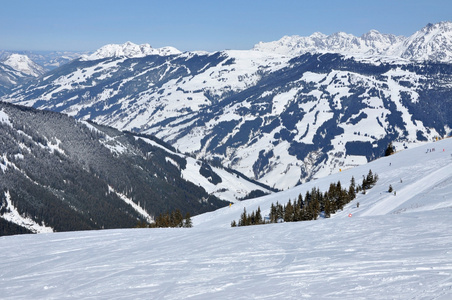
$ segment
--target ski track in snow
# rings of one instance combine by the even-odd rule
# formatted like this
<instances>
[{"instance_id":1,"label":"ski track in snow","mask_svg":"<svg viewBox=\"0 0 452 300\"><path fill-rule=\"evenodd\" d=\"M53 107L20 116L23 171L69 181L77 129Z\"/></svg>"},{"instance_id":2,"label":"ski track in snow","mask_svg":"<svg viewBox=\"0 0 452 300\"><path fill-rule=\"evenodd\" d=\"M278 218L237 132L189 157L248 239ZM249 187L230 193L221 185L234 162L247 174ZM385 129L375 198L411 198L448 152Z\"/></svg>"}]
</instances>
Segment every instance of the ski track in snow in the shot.
<instances>
[{"instance_id":1,"label":"ski track in snow","mask_svg":"<svg viewBox=\"0 0 452 300\"><path fill-rule=\"evenodd\" d=\"M386 197L378 202L375 206L365 212L361 214L361 216L380 215L388 214L389 213L407 201L413 198L417 195L435 187L443 181L451 177L451 165L446 165L446 166L430 174L415 182L408 185L397 192L396 196L391 193Z\"/></svg>"},{"instance_id":2,"label":"ski track in snow","mask_svg":"<svg viewBox=\"0 0 452 300\"><path fill-rule=\"evenodd\" d=\"M452 209L436 212L436 218L423 214L354 218L236 228L219 231L215 229L137 229L45 234L37 236L16 236L0 239L3 259L0 280L1 299L59 299L63 298L78 299L254 299L437 299L441 296L452 296L452 241L449 234L452 224L449 217Z\"/></svg>"}]
</instances>

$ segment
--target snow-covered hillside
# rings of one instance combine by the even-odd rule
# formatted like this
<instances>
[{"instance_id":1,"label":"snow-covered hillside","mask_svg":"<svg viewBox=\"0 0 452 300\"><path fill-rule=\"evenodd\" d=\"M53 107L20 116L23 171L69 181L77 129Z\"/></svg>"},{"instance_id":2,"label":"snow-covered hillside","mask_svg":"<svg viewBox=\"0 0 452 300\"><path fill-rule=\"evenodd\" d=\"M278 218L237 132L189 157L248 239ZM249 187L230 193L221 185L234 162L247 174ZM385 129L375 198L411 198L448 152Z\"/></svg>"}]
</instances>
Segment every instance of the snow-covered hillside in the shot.
<instances>
[{"instance_id":1,"label":"snow-covered hillside","mask_svg":"<svg viewBox=\"0 0 452 300\"><path fill-rule=\"evenodd\" d=\"M138 219L150 222L162 212L179 210L192 215L210 211L241 199L272 193L264 185L253 182L238 172L207 163L177 152L174 148L150 135L135 135L85 121L78 121L62 114L0 103L0 235L23 233L28 230L35 233L54 231L66 231L107 228L131 228L137 225Z\"/></svg>"},{"instance_id":2,"label":"snow-covered hillside","mask_svg":"<svg viewBox=\"0 0 452 300\"><path fill-rule=\"evenodd\" d=\"M34 77L38 77L44 74L45 72L44 68L41 66L32 61L28 56L19 54L11 54L6 60L2 62L4 64L9 66L15 70L26 75Z\"/></svg>"},{"instance_id":3,"label":"snow-covered hillside","mask_svg":"<svg viewBox=\"0 0 452 300\"><path fill-rule=\"evenodd\" d=\"M452 207L452 137L433 143L426 143L415 148L401 151L393 155L375 160L367 164L344 170L332 175L308 182L292 189L263 197L241 202L229 207L195 217L194 222L195 226L211 228L212 226L229 227L232 220L238 220L245 207L248 212L255 211L260 205L263 215L268 214L271 204L278 202L283 205L290 199L295 200L301 192L303 196L314 187L318 187L322 191L326 191L331 183L341 182L342 186L348 187L353 176L358 184L370 169L378 175L379 179L375 187L367 191L366 195L358 194L357 198L347 205L345 209L332 216L333 219L346 217L351 213L354 217L404 214L414 212L425 212L443 208ZM397 195L387 192L390 184L393 188ZM359 201L359 208L356 206Z\"/></svg>"},{"instance_id":4,"label":"snow-covered hillside","mask_svg":"<svg viewBox=\"0 0 452 300\"><path fill-rule=\"evenodd\" d=\"M39 65L33 61L26 55L19 54L15 53L10 53L4 52L0 50L0 96L9 93L11 89L25 82L30 81L40 76L45 72L44 68Z\"/></svg>"},{"instance_id":5,"label":"snow-covered hillside","mask_svg":"<svg viewBox=\"0 0 452 300\"><path fill-rule=\"evenodd\" d=\"M59 299L63 298L78 299L94 298L99 299L333 299L429 299L444 300L452 298L452 241L450 234L452 227L452 138L412 149L312 182L282 193L247 201L194 218L194 229L147 229L109 230L1 237L2 267L0 271L0 287L2 299ZM314 221L233 228L228 226L232 219L238 218L243 209L267 208L272 201L284 202L315 186L326 189L329 183L340 180L347 185L352 175L358 178L370 169L379 175L379 182L365 195L361 195L332 218ZM396 196L386 192L390 183L397 192Z\"/></svg>"}]
</instances>

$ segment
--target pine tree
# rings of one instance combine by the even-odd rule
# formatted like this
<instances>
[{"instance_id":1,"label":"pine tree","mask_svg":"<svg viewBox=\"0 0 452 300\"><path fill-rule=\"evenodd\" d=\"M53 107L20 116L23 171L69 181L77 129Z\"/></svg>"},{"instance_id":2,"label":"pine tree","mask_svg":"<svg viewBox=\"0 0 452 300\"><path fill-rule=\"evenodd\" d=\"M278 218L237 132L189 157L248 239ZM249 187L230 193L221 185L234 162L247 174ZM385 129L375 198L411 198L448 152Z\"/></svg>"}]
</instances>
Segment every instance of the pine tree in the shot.
<instances>
[{"instance_id":1,"label":"pine tree","mask_svg":"<svg viewBox=\"0 0 452 300\"><path fill-rule=\"evenodd\" d=\"M349 189L348 194L349 194L349 198L352 200L356 198L355 187L355 180L353 176L352 176Z\"/></svg>"},{"instance_id":2,"label":"pine tree","mask_svg":"<svg viewBox=\"0 0 452 300\"><path fill-rule=\"evenodd\" d=\"M330 218L331 214L331 204L330 200L326 197L324 201L325 202L324 205L324 210L325 216L326 218Z\"/></svg>"},{"instance_id":3,"label":"pine tree","mask_svg":"<svg viewBox=\"0 0 452 300\"><path fill-rule=\"evenodd\" d=\"M293 211L294 213L293 207L291 203L291 202L290 198L289 201L285 207L284 210L284 221L287 222L292 222L293 220Z\"/></svg>"},{"instance_id":4,"label":"pine tree","mask_svg":"<svg viewBox=\"0 0 452 300\"><path fill-rule=\"evenodd\" d=\"M248 224L246 225L253 225L257 224L256 222L255 213L253 210L252 212L248 219Z\"/></svg>"},{"instance_id":5,"label":"pine tree","mask_svg":"<svg viewBox=\"0 0 452 300\"><path fill-rule=\"evenodd\" d=\"M277 202L276 205L276 221L277 223L280 219L284 219L284 209L282 205Z\"/></svg>"},{"instance_id":6,"label":"pine tree","mask_svg":"<svg viewBox=\"0 0 452 300\"><path fill-rule=\"evenodd\" d=\"M247 226L248 221L247 219L247 215L246 208L244 208L244 210L239 221L239 226Z\"/></svg>"},{"instance_id":7,"label":"pine tree","mask_svg":"<svg viewBox=\"0 0 452 300\"><path fill-rule=\"evenodd\" d=\"M276 208L274 204L272 202L270 212L270 222L272 223L276 223L277 219Z\"/></svg>"},{"instance_id":8,"label":"pine tree","mask_svg":"<svg viewBox=\"0 0 452 300\"><path fill-rule=\"evenodd\" d=\"M177 210L174 213L174 218L173 216L174 222L174 227L183 227L183 216L179 209L175 209Z\"/></svg>"},{"instance_id":9,"label":"pine tree","mask_svg":"<svg viewBox=\"0 0 452 300\"><path fill-rule=\"evenodd\" d=\"M193 226L190 214L187 211L185 218L184 227L189 228L193 227Z\"/></svg>"},{"instance_id":10,"label":"pine tree","mask_svg":"<svg viewBox=\"0 0 452 300\"><path fill-rule=\"evenodd\" d=\"M255 219L256 217L256 224L263 224L263 220L260 207L259 205L258 208L256 212Z\"/></svg>"},{"instance_id":11,"label":"pine tree","mask_svg":"<svg viewBox=\"0 0 452 300\"><path fill-rule=\"evenodd\" d=\"M393 145L391 141L385 151L385 156L389 156L393 154L394 154L395 151Z\"/></svg>"}]
</instances>

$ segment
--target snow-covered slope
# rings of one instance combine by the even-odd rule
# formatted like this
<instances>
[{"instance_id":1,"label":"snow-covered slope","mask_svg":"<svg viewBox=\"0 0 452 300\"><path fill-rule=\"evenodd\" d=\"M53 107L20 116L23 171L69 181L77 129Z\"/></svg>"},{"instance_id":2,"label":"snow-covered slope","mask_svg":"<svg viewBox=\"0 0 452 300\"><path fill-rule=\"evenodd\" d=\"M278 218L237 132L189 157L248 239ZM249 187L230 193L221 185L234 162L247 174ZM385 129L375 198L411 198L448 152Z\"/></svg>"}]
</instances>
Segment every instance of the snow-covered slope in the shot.
<instances>
[{"instance_id":1,"label":"snow-covered slope","mask_svg":"<svg viewBox=\"0 0 452 300\"><path fill-rule=\"evenodd\" d=\"M194 222L195 226L210 228L215 226L225 228L229 227L232 220L238 220L245 207L248 212L255 211L260 206L263 214L268 214L271 204L278 202L283 205L290 199L294 200L301 193L304 198L306 191L311 191L313 187L319 188L323 192L328 190L330 183L336 183L340 181L343 187L348 187L352 176L356 179L357 183L371 170L378 175L379 179L375 187L367 191L365 195L361 194L341 211L332 216L332 218L345 218L351 213L354 217L408 214L414 212L425 212L445 208L452 208L452 137L433 143L429 143L410 149L400 151L393 155L387 157L383 157L369 163L339 172L335 174L305 183L289 190L259 198L240 202L229 207L195 217ZM396 195L387 192L390 184L396 190Z\"/></svg>"},{"instance_id":2,"label":"snow-covered slope","mask_svg":"<svg viewBox=\"0 0 452 300\"><path fill-rule=\"evenodd\" d=\"M29 76L38 77L44 74L45 72L44 68L41 66L32 61L28 56L19 54L11 54L6 60L2 62L4 64L9 66L15 70L19 72Z\"/></svg>"},{"instance_id":3,"label":"snow-covered slope","mask_svg":"<svg viewBox=\"0 0 452 300\"><path fill-rule=\"evenodd\" d=\"M114 57L136 58L143 57L150 55L161 55L163 56L179 54L182 52L173 47L153 48L148 44L137 45L131 42L127 42L123 44L112 44L106 45L102 47L93 53L88 55L83 55L81 60L96 60Z\"/></svg>"},{"instance_id":4,"label":"snow-covered slope","mask_svg":"<svg viewBox=\"0 0 452 300\"><path fill-rule=\"evenodd\" d=\"M382 34L376 30L372 30L360 37L342 32L327 35L317 32L308 37L294 36L285 36L278 41L266 42L261 42L255 45L252 50L266 52L277 53L294 57L306 53L338 53L360 57L368 58L372 56L376 59L381 59L380 56L384 56L403 59L421 61L426 60L452 63L452 22L441 22L436 24L429 24L409 37L397 36L390 34Z\"/></svg>"},{"instance_id":5,"label":"snow-covered slope","mask_svg":"<svg viewBox=\"0 0 452 300\"><path fill-rule=\"evenodd\" d=\"M102 299L370 299L424 299L447 300L452 298L452 241L450 234L452 227L452 168L448 168L452 161L452 138L398 153L365 166L355 168L276 195L252 200L194 218L195 227L191 229L154 229L110 230L1 237L2 267L0 271L0 287L3 299L33 298L38 299L64 298L75 299L91 298ZM232 218L238 218L244 206L251 210L259 205L264 209L272 200L283 202L316 185L323 189L331 182L341 179L346 183L353 174L356 179L370 168L380 176L376 186L365 195L360 195L341 212L331 218L314 221L231 228L228 223ZM397 196L385 192L389 184L395 186ZM360 201L360 207L356 209L356 201Z\"/></svg>"},{"instance_id":6,"label":"snow-covered slope","mask_svg":"<svg viewBox=\"0 0 452 300\"><path fill-rule=\"evenodd\" d=\"M28 56L15 53L4 53L0 50L0 96L9 93L11 89L23 83L31 80L44 74L45 70L39 65L32 61Z\"/></svg>"}]
</instances>

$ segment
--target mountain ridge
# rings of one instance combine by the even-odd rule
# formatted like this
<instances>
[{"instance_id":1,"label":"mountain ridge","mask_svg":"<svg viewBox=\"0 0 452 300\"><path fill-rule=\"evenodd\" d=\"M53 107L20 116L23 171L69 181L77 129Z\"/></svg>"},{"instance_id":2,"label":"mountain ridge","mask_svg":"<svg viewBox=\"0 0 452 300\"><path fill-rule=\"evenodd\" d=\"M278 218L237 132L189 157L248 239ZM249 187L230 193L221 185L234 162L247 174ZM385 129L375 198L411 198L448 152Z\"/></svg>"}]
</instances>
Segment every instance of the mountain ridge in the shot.
<instances>
[{"instance_id":1,"label":"mountain ridge","mask_svg":"<svg viewBox=\"0 0 452 300\"><path fill-rule=\"evenodd\" d=\"M152 48L149 44L144 44L138 45L129 41L123 44L112 44L106 45L100 48L93 53L88 55L82 55L81 58L83 60L95 60L109 58L114 57L135 58L144 57L150 55L160 55L164 56L181 54L180 51L173 47Z\"/></svg>"},{"instance_id":2,"label":"mountain ridge","mask_svg":"<svg viewBox=\"0 0 452 300\"><path fill-rule=\"evenodd\" d=\"M391 34L383 34L375 30L371 30L359 37L342 32L334 33L330 35L325 35L321 33L315 33L308 37L302 37L297 35L291 36L285 36L279 40L265 43L261 42L252 47L254 51L259 51L277 53L284 55L295 56L301 55L307 53L339 53L344 55L367 56L372 55L394 57L407 60L422 61L428 60L433 61L448 62L452 62L452 22L445 21L435 24L427 24L425 27L408 37L398 36Z\"/></svg>"}]
</instances>

